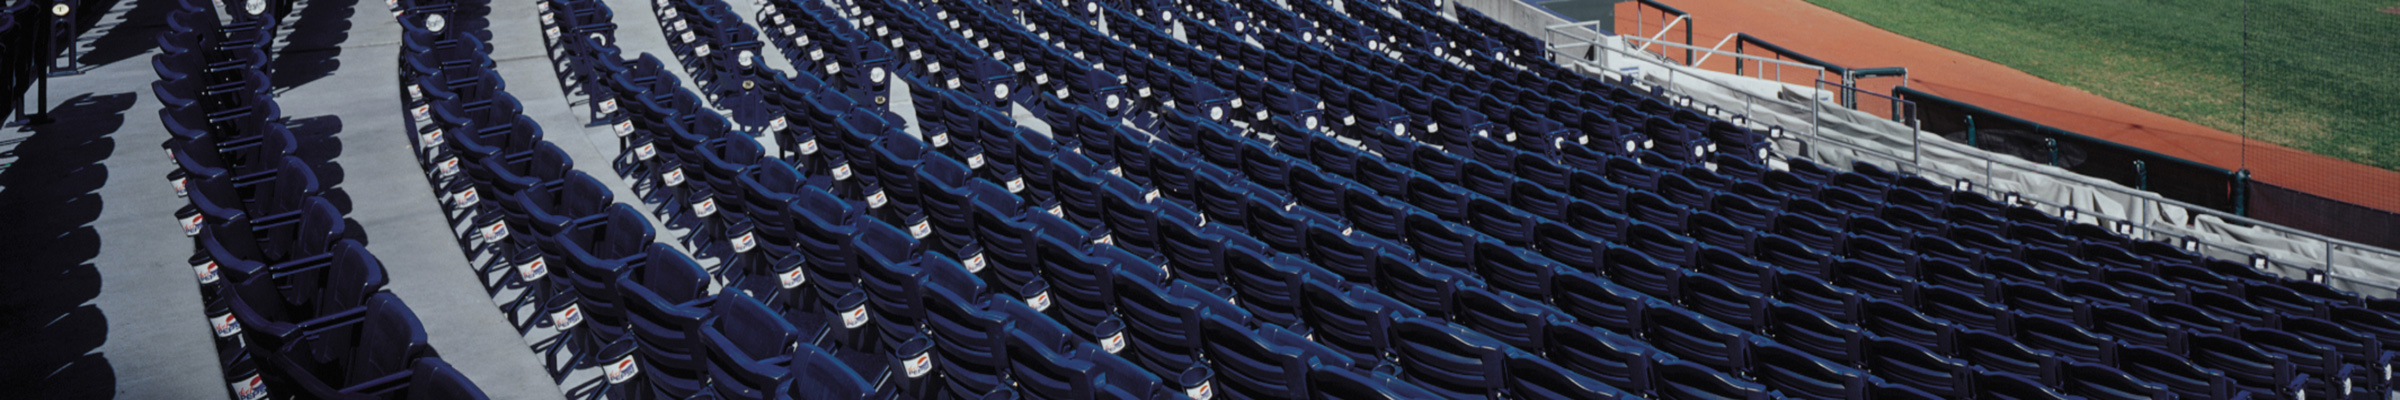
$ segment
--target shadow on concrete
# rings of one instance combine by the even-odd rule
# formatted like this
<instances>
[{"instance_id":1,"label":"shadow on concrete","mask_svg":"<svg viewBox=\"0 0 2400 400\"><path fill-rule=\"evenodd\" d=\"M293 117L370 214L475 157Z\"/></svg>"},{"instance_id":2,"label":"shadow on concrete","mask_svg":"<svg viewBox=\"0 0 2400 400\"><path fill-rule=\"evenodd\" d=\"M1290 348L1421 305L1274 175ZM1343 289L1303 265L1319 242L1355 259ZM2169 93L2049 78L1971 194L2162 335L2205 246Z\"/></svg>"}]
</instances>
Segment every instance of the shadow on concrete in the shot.
<instances>
[{"instance_id":1,"label":"shadow on concrete","mask_svg":"<svg viewBox=\"0 0 2400 400\"><path fill-rule=\"evenodd\" d=\"M155 35L166 27L164 23L176 5L176 1L134 1L132 9L126 11L121 19L100 36L91 39L77 61L88 69L129 59L146 53L156 48ZM98 23L108 13L85 13L83 26L86 31L96 28ZM110 10L102 7L112 7L121 0L104 0L105 4L86 4L86 10ZM79 39L87 32L78 32Z\"/></svg>"},{"instance_id":2,"label":"shadow on concrete","mask_svg":"<svg viewBox=\"0 0 2400 400\"><path fill-rule=\"evenodd\" d=\"M101 293L102 279L95 262L102 240L91 225L100 217L103 202L97 191L111 176L104 162L118 146L111 135L126 123L123 114L138 98L132 93L73 97L52 112L57 122L32 127L32 133L4 155L18 158L0 171L0 206L0 239L0 285L0 351L9 361L0 363L0 382L11 382L5 397L27 394L27 398L108 398L114 395L118 377L106 355L95 352L107 338L108 319L91 301Z\"/></svg>"},{"instance_id":3,"label":"shadow on concrete","mask_svg":"<svg viewBox=\"0 0 2400 400\"><path fill-rule=\"evenodd\" d=\"M285 35L286 43L282 45L270 65L272 72L270 77L276 89L283 90L297 87L331 75L341 67L338 57L342 52L341 45L348 39L357 0L309 0L306 7L295 16L285 20L291 24L291 32Z\"/></svg>"}]
</instances>

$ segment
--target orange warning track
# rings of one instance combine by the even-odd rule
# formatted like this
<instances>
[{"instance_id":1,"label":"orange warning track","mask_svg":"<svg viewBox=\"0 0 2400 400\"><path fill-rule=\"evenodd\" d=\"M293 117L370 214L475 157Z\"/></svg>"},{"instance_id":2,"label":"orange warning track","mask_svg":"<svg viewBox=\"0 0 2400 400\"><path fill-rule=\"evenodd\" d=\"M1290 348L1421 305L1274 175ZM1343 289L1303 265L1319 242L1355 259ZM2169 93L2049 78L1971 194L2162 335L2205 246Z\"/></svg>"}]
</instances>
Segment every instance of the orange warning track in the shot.
<instances>
[{"instance_id":1,"label":"orange warning track","mask_svg":"<svg viewBox=\"0 0 2400 400\"><path fill-rule=\"evenodd\" d=\"M1701 46L1712 46L1732 32L1744 32L1808 56L1852 68L1907 67L1910 87L2069 131L2233 170L2243 168L2243 138L2237 135L2127 105L1966 54L1896 34L1800 0L1664 0L1667 4L1692 14L1697 22L1694 40ZM2400 173L2261 142L2250 141L2247 155L2253 179L2326 197L2389 211L2400 211ZM1631 32L1636 4L1628 1L1617 7L1619 31ZM1653 35L1661 22L1653 9L1643 22ZM1730 63L1711 59L1707 68L1730 72ZM1683 28L1678 28L1667 36L1680 41Z\"/></svg>"}]
</instances>

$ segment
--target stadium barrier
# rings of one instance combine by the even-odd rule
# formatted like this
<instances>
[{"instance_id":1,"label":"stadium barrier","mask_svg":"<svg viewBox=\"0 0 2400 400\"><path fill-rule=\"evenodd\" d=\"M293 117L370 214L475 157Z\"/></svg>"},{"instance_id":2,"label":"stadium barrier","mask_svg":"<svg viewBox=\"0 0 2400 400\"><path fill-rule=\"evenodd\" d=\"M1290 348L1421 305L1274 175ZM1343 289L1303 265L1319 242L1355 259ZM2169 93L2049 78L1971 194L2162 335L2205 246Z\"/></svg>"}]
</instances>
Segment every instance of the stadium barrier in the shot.
<instances>
[{"instance_id":1,"label":"stadium barrier","mask_svg":"<svg viewBox=\"0 0 2400 400\"><path fill-rule=\"evenodd\" d=\"M1993 113L1977 118L1977 141L2019 140L1982 138L1993 127L2047 135L2036 158L1999 156L1992 151L1932 133L1946 130L1935 120L1965 122L1964 113L1952 120L1920 113L1925 129L1843 106L1840 94L1824 88L1768 81L1683 65L1660 53L1632 51L1635 43L1654 42L1669 49L1681 45L1628 35L1608 35L1591 30L1589 22L1545 26L1553 59L1584 72L1655 89L1674 99L1692 99L1696 107L1751 113L1743 116L1755 126L1780 126L1793 133L1777 136L1775 154L1805 158L1839 169L1852 169L1852 161L1922 176L1941 182L1960 182L1959 187L2140 238L2171 243L2220 259L2249 260L2255 268L2289 277L2319 281L2347 290L2378 297L2400 296L2400 252L2260 221L2227 210L2230 192L2213 204L2187 202L2138 188L2160 189L2167 180L2187 182L2213 178L2226 182L2239 177L2206 168L2180 168L2179 160L2115 148L2109 144L2068 141L2056 158L2048 153L2064 132ZM1720 55L1772 63L1779 67L1819 67L1728 52ZM1918 113L1928 112L1918 100L1886 97L1919 105ZM2168 188L2168 193L2184 196L2195 195ZM2100 173L2087 175L2068 166Z\"/></svg>"},{"instance_id":2,"label":"stadium barrier","mask_svg":"<svg viewBox=\"0 0 2400 400\"><path fill-rule=\"evenodd\" d=\"M2233 171L2104 140L2028 121L1973 105L1905 87L1893 89L1897 97L1918 103L1923 130L1975 148L2059 167L2081 174L2108 180L2127 187L2154 192L2165 197L2222 211L2242 214L2244 178Z\"/></svg>"},{"instance_id":3,"label":"stadium barrier","mask_svg":"<svg viewBox=\"0 0 2400 400\"><path fill-rule=\"evenodd\" d=\"M2255 180L2245 180L2247 187L2246 215L2252 218L2369 245L2387 248L2400 248L2400 214L2324 197Z\"/></svg>"}]
</instances>

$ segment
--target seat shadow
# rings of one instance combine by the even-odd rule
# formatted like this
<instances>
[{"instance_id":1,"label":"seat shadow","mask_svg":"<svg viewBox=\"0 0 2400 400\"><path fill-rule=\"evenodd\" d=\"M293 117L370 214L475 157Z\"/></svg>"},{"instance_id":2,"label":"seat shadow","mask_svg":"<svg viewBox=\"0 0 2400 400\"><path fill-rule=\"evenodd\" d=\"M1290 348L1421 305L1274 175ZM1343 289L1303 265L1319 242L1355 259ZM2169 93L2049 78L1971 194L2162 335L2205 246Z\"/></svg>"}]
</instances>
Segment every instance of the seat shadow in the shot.
<instances>
[{"instance_id":1,"label":"seat shadow","mask_svg":"<svg viewBox=\"0 0 2400 400\"><path fill-rule=\"evenodd\" d=\"M291 32L286 35L287 43L281 46L271 64L272 72L270 78L277 90L295 88L331 75L340 68L341 45L348 39L357 0L310 0L306 8L287 20L291 23Z\"/></svg>"},{"instance_id":2,"label":"seat shadow","mask_svg":"<svg viewBox=\"0 0 2400 400\"><path fill-rule=\"evenodd\" d=\"M76 60L87 69L118 62L144 54L156 48L155 35L166 27L164 22L176 5L174 1L135 1L133 8L125 12L120 22L99 37L91 39L88 50ZM84 13L82 24L86 30L92 29L108 13ZM120 1L107 1L107 5L97 4L86 5L86 9L107 10Z\"/></svg>"},{"instance_id":3,"label":"seat shadow","mask_svg":"<svg viewBox=\"0 0 2400 400\"><path fill-rule=\"evenodd\" d=\"M103 201L97 190L111 178L106 161L118 147L112 135L124 124L123 112L132 106L137 96L130 92L95 96L87 94L71 98L51 112L55 122L31 126L29 134L6 154L19 158L0 172L0 205L0 232L0 273L13 278L0 281L0 354L8 354L8 362L0 363L0 382L13 382L11 392L33 394L37 398L105 398L113 394L117 378L108 358L95 352L108 337L107 315L88 302L100 296L102 281L96 262L102 241L92 223L100 217Z\"/></svg>"}]
</instances>

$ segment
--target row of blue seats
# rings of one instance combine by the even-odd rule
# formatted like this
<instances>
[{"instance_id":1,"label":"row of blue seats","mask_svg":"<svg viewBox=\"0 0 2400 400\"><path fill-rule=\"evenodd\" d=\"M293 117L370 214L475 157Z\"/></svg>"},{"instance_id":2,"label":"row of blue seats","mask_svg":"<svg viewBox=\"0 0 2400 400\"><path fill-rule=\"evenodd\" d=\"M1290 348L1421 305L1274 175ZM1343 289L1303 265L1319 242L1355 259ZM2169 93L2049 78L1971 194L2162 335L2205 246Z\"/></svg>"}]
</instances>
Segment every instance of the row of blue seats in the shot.
<instances>
[{"instance_id":1,"label":"row of blue seats","mask_svg":"<svg viewBox=\"0 0 2400 400\"><path fill-rule=\"evenodd\" d=\"M756 184L756 178L745 176L757 169L741 163L760 163L758 146L752 139L728 135L733 132L724 128L724 123L692 125L672 122L683 110L630 107L625 114L663 114L667 116L635 117L629 119L638 122L655 118L671 121L661 125L635 124L639 127L629 134L638 137L629 142L653 148L668 147L662 154L646 151L641 147L625 149L634 158L645 158L650 170L662 172L654 187L688 186L695 189L680 190L673 197L685 199L680 204L726 204L722 209L703 208L695 209L693 215L722 221L724 226L749 226L752 221L738 221L764 212L768 208L792 206L779 203L766 207L750 207L735 204L751 195L731 181L738 177L745 183ZM905 380L913 382L933 382L933 379L918 379L929 363L923 337L903 342L884 340L897 335L898 327L888 324L877 324L894 330L885 335L875 335L874 341L863 337L838 340L809 340L809 345L800 348L818 350L799 354L835 354L846 361L858 361L862 350L868 360L873 358L874 349L900 349L915 346L916 350L906 354L915 356L898 358L903 364L888 364L899 369L887 372L886 363L869 361L840 364L828 369L824 358L792 359L766 356L765 352L777 350L775 345L759 345L773 342L773 337L797 338L804 335L789 334L790 325L784 325L787 335L774 335L773 325L755 325L761 318L746 318L751 325L740 326L747 329L727 329L728 342L744 351L718 352L711 350L711 377L709 387L715 394L742 397L758 397L773 384L790 384L791 391L782 394L810 398L834 394L829 392L811 392L822 389L837 389L794 383L777 374L753 374L761 371L753 367L763 363L789 362L793 367L790 373L812 375L839 370L844 373L864 372L878 384L864 388L871 393L878 387L888 391L901 387L915 387L908 384L888 384L886 380ZM866 314L868 307L853 299L848 304L858 304L854 307L838 308L844 312L837 314L831 304L819 301L813 296L800 296L781 294L794 288L813 287L818 285L801 286L800 281L828 282L841 280L825 278L825 274L835 274L838 269L828 269L842 264L836 260L865 259L907 259L884 251L874 251L874 248L900 245L891 238L898 233L887 225L883 225L883 236L863 236L854 240L845 236L831 252L812 252L807 263L809 273L801 272L799 257L787 256L769 265L747 253L764 251L745 245L736 244L736 254L727 260L726 274L729 288L741 287L743 292L760 294L780 308L791 307L780 311L782 318L800 319L815 323L802 324L813 330L832 326L831 320L853 318L883 320L912 317L911 313L884 308L895 303L879 303L875 314ZM1114 359L1114 356L1097 356L1087 352L1079 352L1061 359L1053 356L1052 363L1042 365L1052 368L1085 359L1101 360ZM673 360L672 346L642 346L644 356L657 356L646 360ZM1140 380L1132 376L1125 376L1122 384L1105 386L1109 390L1137 390ZM680 176L681 165L691 165L699 178L691 178L686 182L667 184ZM856 111L844 110L846 115L880 119L880 112L858 107ZM700 141L698 146L687 146L675 137L694 135L711 138ZM1064 375L1052 376L1060 384L1092 390L1082 382L1072 382ZM845 176L843 180L876 175L885 171L869 167L860 169L867 173ZM780 161L766 160L762 165L774 170L795 171L789 166L778 167ZM712 317L709 324L732 328L736 322ZM858 295L859 274L851 276L851 296ZM655 368L671 368L674 363L650 363ZM714 203L717 193L721 193L729 200L724 203ZM760 309L754 309L745 314L730 314L758 317ZM840 169L848 172L849 161L840 161ZM818 178L819 185L829 185L832 179ZM677 136L651 139L653 129L663 136ZM842 324L847 328L864 327L862 319L860 324ZM764 268L779 268L775 273L761 273ZM723 68L723 65L697 65L702 68ZM680 207L669 207L670 212L681 213ZM868 208L849 203L848 209ZM744 234L733 238L751 237L743 227ZM953 269L959 268L955 262L947 263ZM700 119L708 119L711 114L696 116ZM774 289L778 283L784 283L781 290ZM818 335L806 337L826 338L830 336ZM756 239L733 239L745 242ZM768 240L767 247L776 247ZM649 388L662 389L659 384ZM924 391L919 387L911 393ZM712 336L711 348L716 349ZM837 200L844 203L857 200ZM666 372L655 377L667 377ZM788 198L788 194L774 197ZM727 373L731 370L748 371ZM802 373L805 365L809 372ZM829 253L842 253L835 257ZM786 248L794 244L786 242ZM857 392L846 396L855 397ZM737 304L742 302L719 302ZM828 224L817 227L832 227Z\"/></svg>"},{"instance_id":2,"label":"row of blue seats","mask_svg":"<svg viewBox=\"0 0 2400 400\"><path fill-rule=\"evenodd\" d=\"M880 190L871 193L867 193L865 198L869 200L870 208L883 208L881 204L890 204L894 205L893 209L902 214L915 214L915 212L906 210L918 209L918 196L910 189L909 178L889 176L885 174L871 173L862 175L862 181L871 181L866 185L886 185L899 194L887 195ZM842 161L851 165L870 165L861 169L872 171L892 171L888 168L876 167L875 165L891 166L903 161L886 157L877 157ZM879 320L888 321L895 318L903 318L910 315L909 310L877 307ZM903 66L895 69L903 70L912 75L919 73L939 73L939 69L930 67L920 69ZM932 235L930 223L920 222L914 228L912 234ZM1034 303L1044 308L1049 308L1048 300L1036 300ZM1027 299L1046 299L1046 295L1038 294L1031 294ZM887 339L897 339L889 334L896 331L886 330ZM889 150L880 150L878 154L889 154ZM958 166L954 160L948 165ZM920 183L915 189L923 189ZM888 133L896 133L896 131L884 131ZM880 203L874 199L884 199ZM880 302L876 305L890 304ZM914 139L909 139L910 143L914 143ZM891 340L885 340L887 346ZM926 86L919 82L918 86ZM936 139L936 143L940 143L940 139ZM915 78L907 78L913 80L920 80ZM845 144L851 140L844 140ZM887 143L900 143L898 142L883 142ZM770 170L783 170L779 168ZM869 288L875 287L870 284ZM905 168L901 171L909 170Z\"/></svg>"},{"instance_id":3,"label":"row of blue seats","mask_svg":"<svg viewBox=\"0 0 2400 400\"><path fill-rule=\"evenodd\" d=\"M542 327L558 333L533 345L544 358L545 372L562 381L578 370L598 367L607 383L658 375L633 361L634 340L619 283L635 271L699 267L681 251L657 241L653 226L640 212L616 200L616 195L596 178L573 167L573 160L543 134L500 80L488 53L488 33L472 27L485 25L481 17L489 4L468 2L412 1L396 5L404 39L398 56L404 66L399 77L410 116L408 127L428 178L440 192L450 221L469 226L461 240L482 246L466 248L472 253L489 253L491 263L476 270L494 294L513 287L519 294L499 306L523 335ZM592 16L567 5L542 11L545 22L557 22L559 15ZM578 397L610 395L606 390L579 389ZM563 31L545 29L548 40L567 39Z\"/></svg>"},{"instance_id":4,"label":"row of blue seats","mask_svg":"<svg viewBox=\"0 0 2400 400\"><path fill-rule=\"evenodd\" d=\"M175 212L186 234L195 238L192 263L203 297L230 394L237 398L263 398L273 395L324 398L484 398L480 390L439 357L426 342L425 330L405 303L382 288L387 281L381 263L358 242L341 212L322 196L319 177L297 154L299 146L279 113L267 78L265 48L272 39L272 24L236 13L235 24L222 23L209 2L182 1L168 14L167 27L155 37L162 51L151 58L159 79L151 85L162 106L160 119L171 135L164 145L177 167L168 177L177 194L189 198L190 205Z\"/></svg>"},{"instance_id":5,"label":"row of blue seats","mask_svg":"<svg viewBox=\"0 0 2400 400\"><path fill-rule=\"evenodd\" d=\"M1057 122L1053 122L1052 125L1054 126L1058 126L1063 124ZM1130 162L1129 163L1130 165Z\"/></svg>"},{"instance_id":6,"label":"row of blue seats","mask_svg":"<svg viewBox=\"0 0 2400 400\"><path fill-rule=\"evenodd\" d=\"M907 199L915 196L911 196L906 194L890 197L896 202L902 202L898 199ZM856 162L867 161L869 160L854 160L850 162ZM897 180L893 180L891 181L887 181L885 182L897 183ZM888 143L902 143L900 142L885 142ZM919 233L925 233L923 232L916 232ZM918 226L924 226L923 224ZM893 185L896 186L901 186L899 185ZM877 315L882 315L881 313Z\"/></svg>"}]
</instances>

